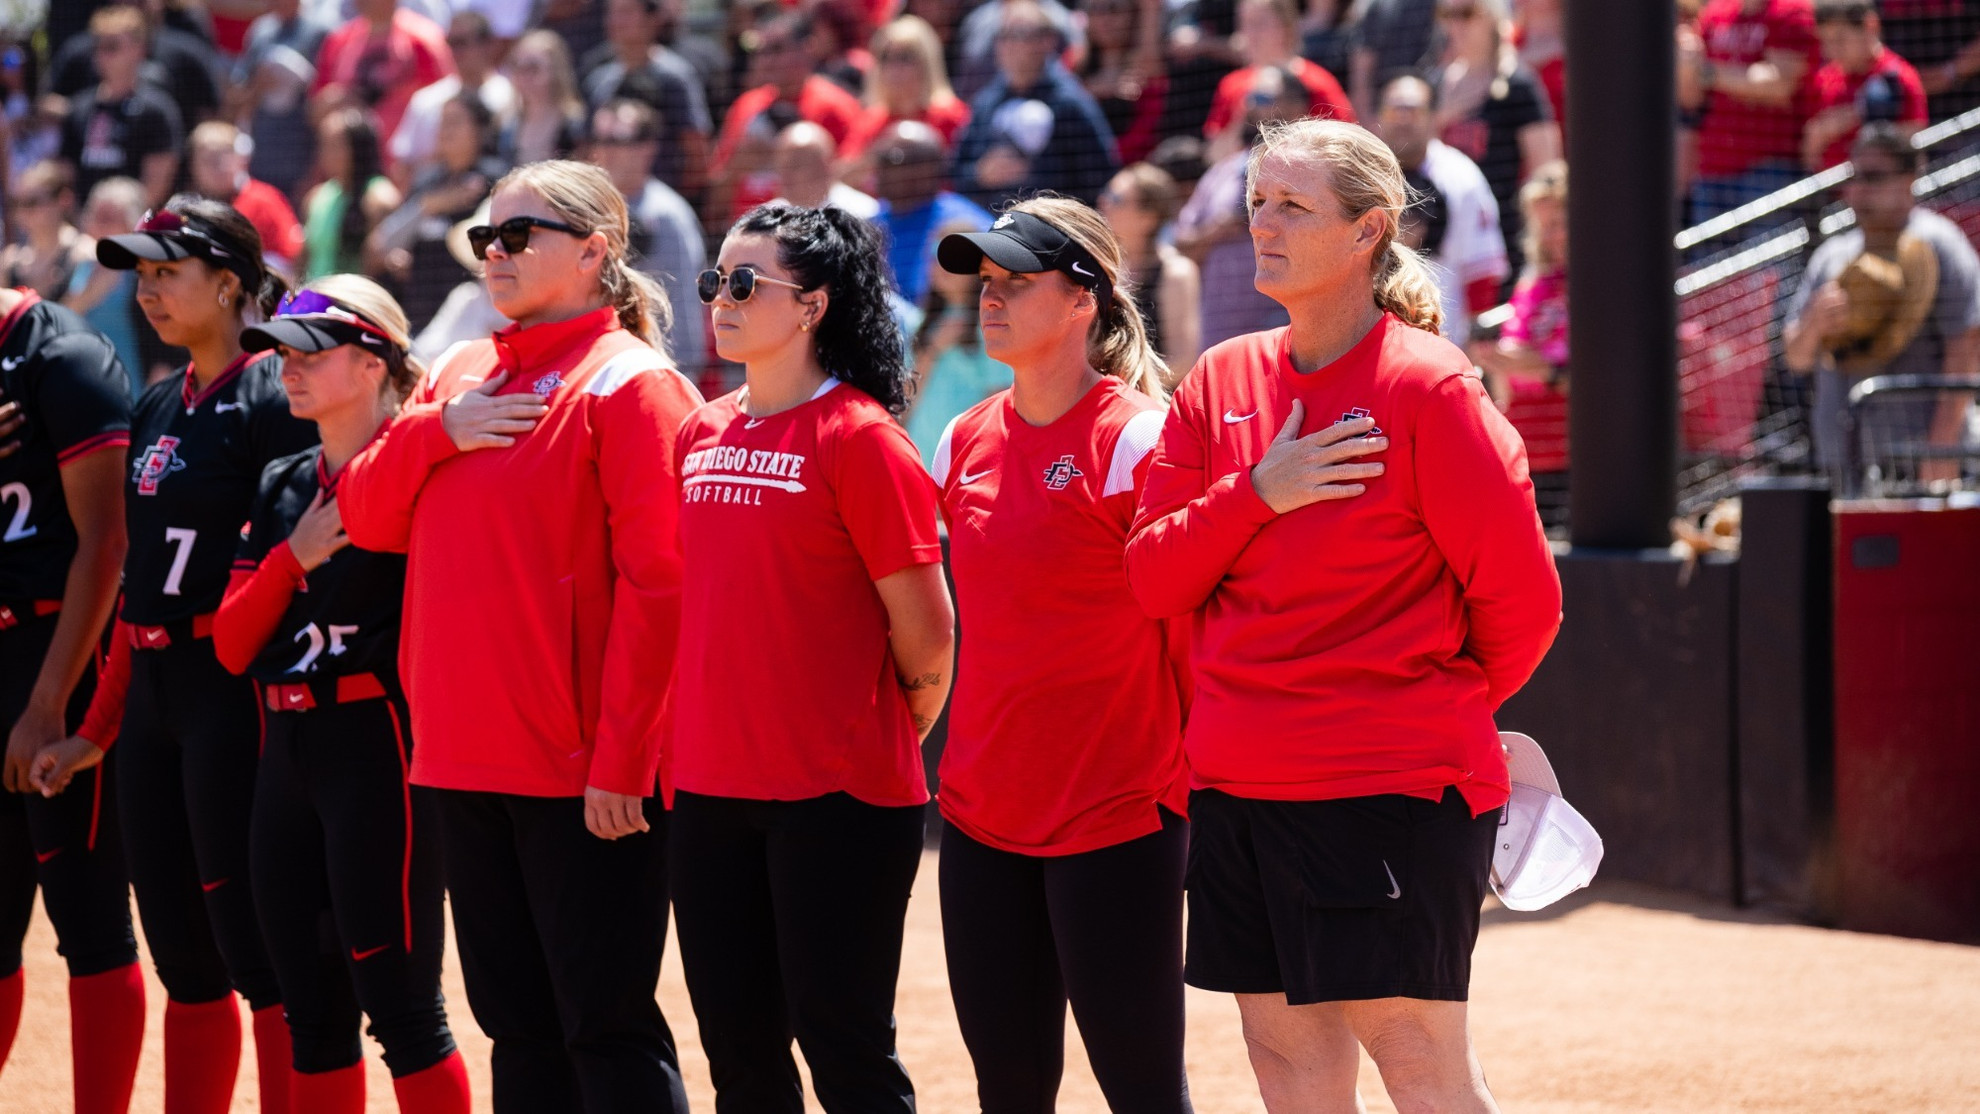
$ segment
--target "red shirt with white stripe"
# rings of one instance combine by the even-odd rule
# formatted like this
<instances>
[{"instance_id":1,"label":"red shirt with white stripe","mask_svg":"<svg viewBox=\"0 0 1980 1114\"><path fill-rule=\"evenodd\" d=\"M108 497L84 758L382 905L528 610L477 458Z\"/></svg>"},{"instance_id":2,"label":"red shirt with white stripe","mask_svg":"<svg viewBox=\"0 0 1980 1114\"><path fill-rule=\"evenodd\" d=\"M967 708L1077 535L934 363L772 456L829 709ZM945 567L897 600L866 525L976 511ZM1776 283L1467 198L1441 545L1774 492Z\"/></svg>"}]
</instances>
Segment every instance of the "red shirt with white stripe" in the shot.
<instances>
[{"instance_id":1,"label":"red shirt with white stripe","mask_svg":"<svg viewBox=\"0 0 1980 1114\"><path fill-rule=\"evenodd\" d=\"M1510 782L1491 716L1537 667L1561 621L1559 580L1536 513L1521 439L1490 401L1460 349L1386 314L1367 336L1332 364L1305 375L1292 368L1288 328L1251 334L1212 347L1182 381L1158 446L1126 554L1129 579L1143 606L1156 616L1191 615L1194 698L1184 738L1194 785L1259 799L1316 800L1398 793L1435 799L1455 785L1477 815L1506 801ZM1252 488L1250 472L1285 423L1295 398L1305 405L1302 437L1352 415L1373 417L1390 448L1372 458L1387 467L1359 496L1275 513Z\"/></svg>"},{"instance_id":2,"label":"red shirt with white stripe","mask_svg":"<svg viewBox=\"0 0 1980 1114\"><path fill-rule=\"evenodd\" d=\"M1166 646L1166 624L1143 613L1130 591L1121 555L1165 414L1157 402L1107 376L1065 414L1046 426L1032 426L1018 414L1007 389L952 420L936 447L932 469L949 526L952 568L961 611L961 657L940 770L939 802L943 816L976 841L1024 855L1066 855L1110 846L1160 830L1159 803L1180 814L1186 810L1187 784L1181 746L1182 697Z\"/></svg>"},{"instance_id":3,"label":"red shirt with white stripe","mask_svg":"<svg viewBox=\"0 0 1980 1114\"><path fill-rule=\"evenodd\" d=\"M885 408L863 392L829 379L809 401L774 415L752 418L743 410L746 388L703 405L682 426L674 455L681 486L680 539L684 565L681 654L674 682L670 786L708 796L764 800L804 800L842 791L870 805L907 807L928 801L918 738L889 650L889 618L874 582L910 567L941 561L934 488L911 441Z\"/></svg>"},{"instance_id":4,"label":"red shirt with white stripe","mask_svg":"<svg viewBox=\"0 0 1980 1114\"><path fill-rule=\"evenodd\" d=\"M661 758L661 719L678 633L680 574L670 438L700 397L662 355L626 330L610 306L565 321L503 329L487 340L465 342L443 354L400 416L348 464L338 483L338 508L353 546L408 555L400 660L417 738L411 781L420 785L541 797L579 796L587 786L637 796L652 795ZM543 418L511 446L459 452L443 426L442 405L500 372L510 374L499 394L533 391L549 404Z\"/></svg>"}]
</instances>

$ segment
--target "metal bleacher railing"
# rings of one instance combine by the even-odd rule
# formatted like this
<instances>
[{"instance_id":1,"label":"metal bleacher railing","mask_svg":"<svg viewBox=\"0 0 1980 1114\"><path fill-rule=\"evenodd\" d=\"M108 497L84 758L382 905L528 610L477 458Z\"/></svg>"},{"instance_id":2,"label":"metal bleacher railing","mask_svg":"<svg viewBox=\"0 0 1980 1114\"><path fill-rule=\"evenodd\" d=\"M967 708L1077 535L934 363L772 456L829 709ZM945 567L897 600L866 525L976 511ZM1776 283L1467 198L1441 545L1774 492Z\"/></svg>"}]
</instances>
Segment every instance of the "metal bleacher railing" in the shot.
<instances>
[{"instance_id":1,"label":"metal bleacher railing","mask_svg":"<svg viewBox=\"0 0 1980 1114\"><path fill-rule=\"evenodd\" d=\"M1853 226L1853 215L1833 195L1853 171L1846 163L1805 178L1710 221L1678 232L1674 245L1683 260L1673 291L1678 300L1680 426L1678 512L1686 516L1703 513L1749 478L1817 472L1806 417L1810 388L1782 364L1782 335L1809 255L1818 243ZM1980 108L1918 131L1913 146L1927 152L1927 171L1916 182L1914 198L1957 223L1972 239L1980 242ZM1856 490L1863 471L1905 447L1857 445L1845 489ZM1510 308L1501 306L1478 316L1477 326L1491 330L1504 323ZM1853 401L1898 385L1864 381ZM1921 454L1939 457L1972 455L1956 447ZM1931 390L1932 384L1906 383L1904 391Z\"/></svg>"}]
</instances>

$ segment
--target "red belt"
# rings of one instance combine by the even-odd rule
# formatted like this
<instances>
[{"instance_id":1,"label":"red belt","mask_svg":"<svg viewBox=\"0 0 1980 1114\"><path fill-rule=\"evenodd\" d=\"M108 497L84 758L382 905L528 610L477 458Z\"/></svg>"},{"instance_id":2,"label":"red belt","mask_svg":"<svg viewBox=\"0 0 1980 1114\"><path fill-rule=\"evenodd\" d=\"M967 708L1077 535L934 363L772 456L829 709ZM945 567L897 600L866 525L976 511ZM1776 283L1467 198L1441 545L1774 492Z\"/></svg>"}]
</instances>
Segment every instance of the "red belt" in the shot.
<instances>
[{"instance_id":1,"label":"red belt","mask_svg":"<svg viewBox=\"0 0 1980 1114\"><path fill-rule=\"evenodd\" d=\"M139 650L155 650L167 648L177 641L211 638L214 614L208 613L194 617L190 620L152 626L133 624L129 627L132 648Z\"/></svg>"},{"instance_id":2,"label":"red belt","mask_svg":"<svg viewBox=\"0 0 1980 1114\"><path fill-rule=\"evenodd\" d=\"M384 698L388 692L374 673L339 676L333 683L328 681L310 683L272 684L264 688L267 709L276 712L298 712L313 709L324 703L348 703Z\"/></svg>"},{"instance_id":3,"label":"red belt","mask_svg":"<svg viewBox=\"0 0 1980 1114\"><path fill-rule=\"evenodd\" d=\"M61 600L35 600L27 603L9 604L0 604L0 630L8 629L21 623L21 616L31 611L33 617L37 618L59 613L62 605Z\"/></svg>"}]
</instances>

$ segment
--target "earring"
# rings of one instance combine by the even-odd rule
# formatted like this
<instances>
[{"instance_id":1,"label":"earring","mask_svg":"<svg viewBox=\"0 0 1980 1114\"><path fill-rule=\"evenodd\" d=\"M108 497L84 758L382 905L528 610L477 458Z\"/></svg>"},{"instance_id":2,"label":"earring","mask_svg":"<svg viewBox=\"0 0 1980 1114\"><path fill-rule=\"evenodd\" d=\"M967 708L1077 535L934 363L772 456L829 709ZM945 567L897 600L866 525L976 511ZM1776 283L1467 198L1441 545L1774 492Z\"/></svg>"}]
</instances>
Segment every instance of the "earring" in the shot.
<instances>
[{"instance_id":1,"label":"earring","mask_svg":"<svg viewBox=\"0 0 1980 1114\"><path fill-rule=\"evenodd\" d=\"M230 303L226 295L220 294L217 299L219 305L223 308L228 308Z\"/></svg>"},{"instance_id":2,"label":"earring","mask_svg":"<svg viewBox=\"0 0 1980 1114\"><path fill-rule=\"evenodd\" d=\"M808 332L811 326L809 322L801 322L800 327L800 332Z\"/></svg>"}]
</instances>

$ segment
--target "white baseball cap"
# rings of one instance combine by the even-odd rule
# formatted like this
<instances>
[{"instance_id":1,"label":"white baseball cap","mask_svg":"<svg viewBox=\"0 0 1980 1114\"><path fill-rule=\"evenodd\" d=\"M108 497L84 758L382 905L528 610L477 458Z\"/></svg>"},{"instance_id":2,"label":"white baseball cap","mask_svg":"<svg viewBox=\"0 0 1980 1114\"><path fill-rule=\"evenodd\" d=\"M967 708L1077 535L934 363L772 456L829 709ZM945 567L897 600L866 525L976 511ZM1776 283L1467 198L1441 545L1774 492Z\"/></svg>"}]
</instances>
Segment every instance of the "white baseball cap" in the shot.
<instances>
[{"instance_id":1,"label":"white baseball cap","mask_svg":"<svg viewBox=\"0 0 1980 1114\"><path fill-rule=\"evenodd\" d=\"M1522 911L1538 910L1591 883L1604 852L1600 834L1561 796L1558 780L1539 744L1528 735L1502 731L1499 737L1506 753L1511 784L1511 798L1502 810L1493 859L1491 885L1505 907Z\"/></svg>"}]
</instances>

